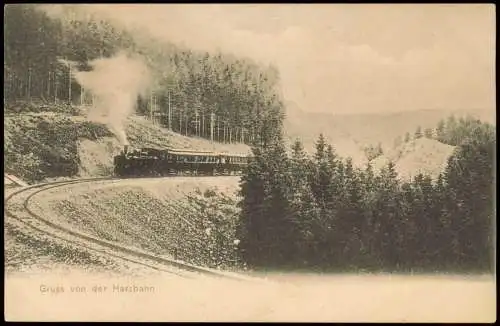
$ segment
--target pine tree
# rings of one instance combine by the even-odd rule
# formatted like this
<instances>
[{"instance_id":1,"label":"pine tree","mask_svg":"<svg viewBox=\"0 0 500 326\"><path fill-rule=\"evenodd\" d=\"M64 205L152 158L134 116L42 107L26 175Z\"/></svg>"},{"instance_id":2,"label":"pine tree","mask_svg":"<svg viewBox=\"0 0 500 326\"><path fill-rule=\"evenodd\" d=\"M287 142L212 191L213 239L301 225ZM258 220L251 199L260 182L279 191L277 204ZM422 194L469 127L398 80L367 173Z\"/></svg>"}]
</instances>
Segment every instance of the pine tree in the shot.
<instances>
[{"instance_id":1,"label":"pine tree","mask_svg":"<svg viewBox=\"0 0 500 326\"><path fill-rule=\"evenodd\" d=\"M493 196L493 189L494 185L493 176L494 149L496 144L489 136L482 139L471 139L460 146L458 151L449 160L445 175L451 207L450 212L452 219L451 227L456 235L454 242L457 256L456 261L461 267L474 268L479 268L483 270L492 270L492 252Z\"/></svg>"},{"instance_id":2,"label":"pine tree","mask_svg":"<svg viewBox=\"0 0 500 326\"><path fill-rule=\"evenodd\" d=\"M320 217L320 211L312 193L311 185L310 181L312 176L312 162L307 158L300 140L296 140L292 147L291 168L292 172L292 183L290 186L293 192L291 204L292 209L295 214L298 224L297 255L299 266L307 266L314 261L317 254L317 248L315 244L314 231L318 229L318 225Z\"/></svg>"},{"instance_id":3,"label":"pine tree","mask_svg":"<svg viewBox=\"0 0 500 326\"><path fill-rule=\"evenodd\" d=\"M398 181L394 163L390 161L387 166L382 169L378 181L378 192L377 201L378 217L375 222L378 229L376 236L378 247L378 251L381 255L383 268L392 268L400 264L400 258L398 254L398 249L395 244L396 232L399 224L400 212L400 204L398 201Z\"/></svg>"},{"instance_id":4,"label":"pine tree","mask_svg":"<svg viewBox=\"0 0 500 326\"><path fill-rule=\"evenodd\" d=\"M414 137L415 140L423 137L422 130L421 126L418 126L415 132Z\"/></svg>"},{"instance_id":5,"label":"pine tree","mask_svg":"<svg viewBox=\"0 0 500 326\"><path fill-rule=\"evenodd\" d=\"M405 270L412 269L414 266L418 266L418 239L419 235L418 228L418 216L415 214L417 197L413 186L410 182L404 182L401 187L401 200L402 204L401 211L402 215L399 232L398 232L396 244L399 249L400 257L402 258L401 267Z\"/></svg>"},{"instance_id":6,"label":"pine tree","mask_svg":"<svg viewBox=\"0 0 500 326\"><path fill-rule=\"evenodd\" d=\"M425 128L424 133L425 138L432 139L433 139L433 132L432 128Z\"/></svg>"},{"instance_id":7,"label":"pine tree","mask_svg":"<svg viewBox=\"0 0 500 326\"><path fill-rule=\"evenodd\" d=\"M242 187L241 194L243 198L241 202L242 214L240 223L241 245L242 254L249 264L256 266L279 267L290 266L295 263L297 249L297 239L300 239L300 232L299 223L291 205L292 195L290 186L293 182L291 171L291 165L287 157L280 129L271 129L264 137L265 146L261 147L262 142L258 142L253 148L254 157L242 177Z\"/></svg>"},{"instance_id":8,"label":"pine tree","mask_svg":"<svg viewBox=\"0 0 500 326\"><path fill-rule=\"evenodd\" d=\"M327 145L323 135L321 133L316 144L316 151L314 155L315 170L315 174L312 185L313 194L323 210L326 206L327 189L330 183L331 179L329 168L327 161Z\"/></svg>"},{"instance_id":9,"label":"pine tree","mask_svg":"<svg viewBox=\"0 0 500 326\"><path fill-rule=\"evenodd\" d=\"M344 174L345 185L343 189L345 193L342 199L345 200L338 225L345 236L343 245L344 263L352 267L359 262L363 262L367 253L366 245L363 241L362 231L364 230L364 213L362 205L362 188L360 177L360 173L354 169L351 158L347 158L345 163Z\"/></svg>"},{"instance_id":10,"label":"pine tree","mask_svg":"<svg viewBox=\"0 0 500 326\"><path fill-rule=\"evenodd\" d=\"M413 254L416 260L416 264L421 268L430 267L432 260L432 256L436 254L435 249L434 251L436 241L434 232L437 228L438 216L433 216L432 208L432 204L433 189L431 177L420 173L414 178L413 187L415 195L414 209L414 213L417 218L417 228L418 232L417 243L417 249Z\"/></svg>"},{"instance_id":11,"label":"pine tree","mask_svg":"<svg viewBox=\"0 0 500 326\"><path fill-rule=\"evenodd\" d=\"M433 214L437 217L436 225L436 229L434 232L436 239L435 246L432 250L437 251L433 261L435 267L444 269L448 266L448 261L453 254L451 248L452 238L453 238L451 226L451 217L448 210L451 204L448 200L448 194L443 173L440 173L436 182L434 189L434 195L432 207Z\"/></svg>"},{"instance_id":12,"label":"pine tree","mask_svg":"<svg viewBox=\"0 0 500 326\"><path fill-rule=\"evenodd\" d=\"M447 118L446 125L446 131L445 129L446 138L445 143L451 145L455 146L458 145L458 139L456 129L457 131L457 121L455 116L453 115L452 115Z\"/></svg>"},{"instance_id":13,"label":"pine tree","mask_svg":"<svg viewBox=\"0 0 500 326\"><path fill-rule=\"evenodd\" d=\"M239 221L238 236L240 240L239 249L244 260L250 265L262 265L265 247L264 247L266 240L264 236L264 231L266 228L266 212L265 208L266 194L266 166L261 152L259 148L252 149L253 157L249 161L241 180L240 193L242 199L239 203L241 210L241 217Z\"/></svg>"},{"instance_id":14,"label":"pine tree","mask_svg":"<svg viewBox=\"0 0 500 326\"><path fill-rule=\"evenodd\" d=\"M336 232L335 225L337 220L338 202L338 194L341 177L338 173L340 162L332 146L327 143L321 134L316 144L316 152L314 156L314 175L312 179L311 187L313 195L321 211L320 218L316 226L316 243L318 250L318 264L328 265L333 266L338 265L336 261L339 257L340 246L338 244L339 238Z\"/></svg>"},{"instance_id":15,"label":"pine tree","mask_svg":"<svg viewBox=\"0 0 500 326\"><path fill-rule=\"evenodd\" d=\"M445 133L446 127L445 122L442 118L438 123L437 127L436 128L436 139L441 142L445 143L446 141L446 131Z\"/></svg>"},{"instance_id":16,"label":"pine tree","mask_svg":"<svg viewBox=\"0 0 500 326\"><path fill-rule=\"evenodd\" d=\"M326 164L324 167L324 176L326 180L329 180L329 184L327 186L325 190L325 202L327 208L335 213L335 209L336 205L341 198L344 188L345 183L344 170L344 166L342 161L337 154L332 146L328 144L326 152Z\"/></svg>"},{"instance_id":17,"label":"pine tree","mask_svg":"<svg viewBox=\"0 0 500 326\"><path fill-rule=\"evenodd\" d=\"M383 154L383 150L380 141L377 145L377 146L370 145L364 148L365 155L368 160L369 161L370 161Z\"/></svg>"},{"instance_id":18,"label":"pine tree","mask_svg":"<svg viewBox=\"0 0 500 326\"><path fill-rule=\"evenodd\" d=\"M408 132L406 132L404 138L404 143L408 143L411 139L410 133Z\"/></svg>"}]
</instances>

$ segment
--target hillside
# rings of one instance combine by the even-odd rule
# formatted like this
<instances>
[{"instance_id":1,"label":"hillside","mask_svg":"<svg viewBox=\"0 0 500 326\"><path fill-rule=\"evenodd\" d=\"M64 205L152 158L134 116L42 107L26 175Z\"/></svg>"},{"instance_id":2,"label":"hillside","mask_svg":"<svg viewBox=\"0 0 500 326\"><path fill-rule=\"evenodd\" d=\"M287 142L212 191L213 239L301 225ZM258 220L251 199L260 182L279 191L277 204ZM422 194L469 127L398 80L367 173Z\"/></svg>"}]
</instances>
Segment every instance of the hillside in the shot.
<instances>
[{"instance_id":1,"label":"hillside","mask_svg":"<svg viewBox=\"0 0 500 326\"><path fill-rule=\"evenodd\" d=\"M495 110L423 110L393 113L338 115L305 111L292 102L287 102L286 109L285 132L290 139L300 138L304 140L304 147L309 151L314 149L314 144L318 137L319 133L323 133L326 139L338 149L339 154L364 157L363 152L363 147L372 144L381 143L384 150L388 150L393 147L394 141L397 137L403 137L407 131L412 135L418 126L424 128L435 128L440 119L445 119L452 114L458 117L470 115L484 121L495 125Z\"/></svg>"},{"instance_id":2,"label":"hillside","mask_svg":"<svg viewBox=\"0 0 500 326\"><path fill-rule=\"evenodd\" d=\"M56 112L27 112L23 113L6 114L4 120L4 152L5 172L13 174L30 183L42 181L51 178L85 176L102 176L111 175L113 168L113 158L122 148L119 141L106 126L97 122L90 122L82 115L72 115ZM233 153L244 153L250 148L243 144L231 144L213 143L208 140L200 138L183 136L153 124L148 120L139 116L130 116L126 130L130 144L135 147L144 147L151 146L164 148L169 147L181 149L206 150Z\"/></svg>"},{"instance_id":3,"label":"hillside","mask_svg":"<svg viewBox=\"0 0 500 326\"><path fill-rule=\"evenodd\" d=\"M455 147L441 143L435 140L425 138L421 138L401 145L394 149L378 157L371 161L375 170L379 170L388 164L389 161L394 162L396 171L401 179L408 180L414 177L419 173L430 175L434 180L438 177L440 173L444 171L446 167L448 158L453 154Z\"/></svg>"},{"instance_id":4,"label":"hillside","mask_svg":"<svg viewBox=\"0 0 500 326\"><path fill-rule=\"evenodd\" d=\"M84 187L80 185L67 186L61 189L56 188L34 198L33 208L59 224L87 234L157 254L186 261L198 265L216 268L233 268L236 262L235 231L235 216L238 212L235 203L239 177L221 178L217 177L203 178L180 177L176 178L126 179L90 184Z\"/></svg>"},{"instance_id":5,"label":"hillside","mask_svg":"<svg viewBox=\"0 0 500 326\"><path fill-rule=\"evenodd\" d=\"M189 137L178 134L160 126L154 124L149 120L141 116L134 115L128 118L127 133L128 139L132 147L150 147L184 149L207 151L235 153L247 153L250 149L247 145L239 143L229 144L225 144L214 142L198 137ZM118 140L114 137L103 137L96 140L83 139L79 140L78 146L80 159L79 172L79 176L87 176L106 175L110 174L113 168L113 156L118 154L122 148Z\"/></svg>"}]
</instances>

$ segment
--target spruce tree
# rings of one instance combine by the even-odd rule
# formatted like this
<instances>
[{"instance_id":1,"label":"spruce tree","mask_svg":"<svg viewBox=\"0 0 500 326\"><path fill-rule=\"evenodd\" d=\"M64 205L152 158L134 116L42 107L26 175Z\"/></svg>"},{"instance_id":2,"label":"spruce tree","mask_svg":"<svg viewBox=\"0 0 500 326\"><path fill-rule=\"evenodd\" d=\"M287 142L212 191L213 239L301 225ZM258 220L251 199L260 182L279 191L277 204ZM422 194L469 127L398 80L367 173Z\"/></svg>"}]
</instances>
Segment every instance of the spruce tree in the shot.
<instances>
[{"instance_id":1,"label":"spruce tree","mask_svg":"<svg viewBox=\"0 0 500 326\"><path fill-rule=\"evenodd\" d=\"M451 217L449 213L448 197L444 174L440 173L434 187L434 201L432 205L432 210L435 216L437 216L437 226L435 232L436 241L434 250L438 252L434 257L434 263L436 267L445 269L448 265L448 260L452 255L454 253L450 250L450 246L452 239L450 224L451 222Z\"/></svg>"},{"instance_id":2,"label":"spruce tree","mask_svg":"<svg viewBox=\"0 0 500 326\"><path fill-rule=\"evenodd\" d=\"M454 241L457 248L456 252L458 256L456 261L461 267L474 268L479 268L483 270L491 270L492 265L493 213L493 190L494 186L493 171L494 154L496 142L490 137L485 135L484 139L472 139L461 145L456 153L449 160L445 175L449 196L450 204L453 203L450 213L453 219L451 227L456 235Z\"/></svg>"},{"instance_id":3,"label":"spruce tree","mask_svg":"<svg viewBox=\"0 0 500 326\"><path fill-rule=\"evenodd\" d=\"M410 133L408 132L406 132L404 138L404 143L408 143L411 139Z\"/></svg>"},{"instance_id":4,"label":"spruce tree","mask_svg":"<svg viewBox=\"0 0 500 326\"><path fill-rule=\"evenodd\" d=\"M414 137L415 140L423 137L422 130L421 126L418 126L415 132Z\"/></svg>"},{"instance_id":5,"label":"spruce tree","mask_svg":"<svg viewBox=\"0 0 500 326\"><path fill-rule=\"evenodd\" d=\"M344 202L342 211L339 217L339 226L344 236L344 247L343 252L345 257L344 262L353 267L359 262L363 262L367 253L366 245L363 242L362 232L364 229L364 213L362 205L362 188L359 172L354 169L351 158L347 158L344 165L344 179L345 185L343 189L344 194L343 198Z\"/></svg>"},{"instance_id":6,"label":"spruce tree","mask_svg":"<svg viewBox=\"0 0 500 326\"><path fill-rule=\"evenodd\" d=\"M432 181L430 177L420 173L414 178L413 187L415 195L414 210L415 217L417 218L416 222L418 233L417 241L415 250L413 254L416 260L415 262L418 267L429 267L431 259L429 256L430 254L434 255L433 249L435 241L434 235L433 233L436 228L435 224L438 220L438 216L432 216L432 200L433 192Z\"/></svg>"},{"instance_id":7,"label":"spruce tree","mask_svg":"<svg viewBox=\"0 0 500 326\"><path fill-rule=\"evenodd\" d=\"M241 203L242 209L242 215L240 221L240 233L242 237L240 247L243 255L247 262L255 266L284 267L292 265L296 256L297 246L297 241L300 237L297 218L290 204L292 200L292 194L290 186L293 182L289 160L286 154L281 128L281 119L279 115L272 116L272 112L268 112L268 116L276 120L260 121L261 125L260 129L262 133L253 148L254 157L242 177L241 191L242 199ZM275 124L275 128L267 128L270 124Z\"/></svg>"},{"instance_id":8,"label":"spruce tree","mask_svg":"<svg viewBox=\"0 0 500 326\"><path fill-rule=\"evenodd\" d=\"M316 151L314 157L315 168L313 181L311 186L316 200L323 210L325 209L327 201L327 188L329 187L331 179L330 167L329 167L327 159L327 145L323 135L321 133L316 144Z\"/></svg>"},{"instance_id":9,"label":"spruce tree","mask_svg":"<svg viewBox=\"0 0 500 326\"><path fill-rule=\"evenodd\" d=\"M318 225L320 217L320 211L313 195L310 182L312 175L312 163L304 151L302 144L300 140L296 140L292 147L291 167L292 181L291 187L293 194L291 205L293 211L296 216L298 228L297 250L298 266L307 266L314 262L317 254L317 247L315 244L314 232L318 229Z\"/></svg>"},{"instance_id":10,"label":"spruce tree","mask_svg":"<svg viewBox=\"0 0 500 326\"><path fill-rule=\"evenodd\" d=\"M424 130L424 134L425 138L432 139L433 137L433 132L432 128L425 128Z\"/></svg>"},{"instance_id":11,"label":"spruce tree","mask_svg":"<svg viewBox=\"0 0 500 326\"><path fill-rule=\"evenodd\" d=\"M382 169L378 181L378 193L377 200L378 218L375 224L379 227L376 235L378 247L378 251L382 259L381 263L383 268L388 269L393 268L400 264L400 258L398 254L398 250L395 244L395 239L400 217L400 204L398 200L398 185L397 174L394 163L390 161L387 166Z\"/></svg>"},{"instance_id":12,"label":"spruce tree","mask_svg":"<svg viewBox=\"0 0 500 326\"><path fill-rule=\"evenodd\" d=\"M240 190L240 194L242 198L239 204L241 211L241 216L238 227L238 237L240 240L239 249L244 260L250 265L254 266L263 264L265 245L264 231L267 227L265 203L267 199L266 196L266 189L267 185L266 178L266 165L260 148L252 148L253 157L250 159L241 179Z\"/></svg>"},{"instance_id":13,"label":"spruce tree","mask_svg":"<svg viewBox=\"0 0 500 326\"><path fill-rule=\"evenodd\" d=\"M441 142L445 143L446 141L446 127L445 122L442 118L438 123L437 127L436 128L436 139Z\"/></svg>"},{"instance_id":14,"label":"spruce tree","mask_svg":"<svg viewBox=\"0 0 500 326\"><path fill-rule=\"evenodd\" d=\"M418 239L419 235L418 226L418 215L415 213L417 197L412 183L408 182L404 182L401 187L402 213L402 218L396 244L399 249L400 257L402 258L401 267L405 270L411 269L414 266L418 266Z\"/></svg>"},{"instance_id":15,"label":"spruce tree","mask_svg":"<svg viewBox=\"0 0 500 326\"><path fill-rule=\"evenodd\" d=\"M377 205L377 193L378 189L377 184L377 179L374 172L373 167L369 161L364 170L360 175L362 194L362 199L361 203L363 214L363 220L361 236L363 245L364 258L361 263L364 268L371 269L377 268L379 261L377 249L376 236L378 231L377 220L378 216Z\"/></svg>"}]
</instances>

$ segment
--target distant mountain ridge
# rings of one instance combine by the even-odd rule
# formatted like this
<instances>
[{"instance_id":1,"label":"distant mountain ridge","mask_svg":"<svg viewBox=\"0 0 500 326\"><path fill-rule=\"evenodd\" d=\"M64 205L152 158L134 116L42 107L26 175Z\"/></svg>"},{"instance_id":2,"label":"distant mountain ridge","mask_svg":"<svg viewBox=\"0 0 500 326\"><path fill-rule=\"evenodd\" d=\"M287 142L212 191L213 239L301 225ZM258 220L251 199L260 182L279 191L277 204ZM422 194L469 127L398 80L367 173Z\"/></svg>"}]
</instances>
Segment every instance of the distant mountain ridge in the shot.
<instances>
[{"instance_id":1,"label":"distant mountain ridge","mask_svg":"<svg viewBox=\"0 0 500 326\"><path fill-rule=\"evenodd\" d=\"M408 131L412 136L419 125L422 129L435 128L441 119L445 119L453 114L457 118L463 116L470 115L482 121L495 125L495 110L472 109L452 110L423 110L389 113L369 113L336 115L327 113L311 112L304 111L293 102L289 101L286 104L286 117L284 123L285 134L290 141L297 138L303 141L305 149L309 152L314 152L314 144L320 133L324 134L325 138L338 150L339 154L353 156L353 160L359 164L367 163L362 149L368 145L381 143L384 150L389 150L393 147L394 141L397 137L403 137Z\"/></svg>"}]
</instances>

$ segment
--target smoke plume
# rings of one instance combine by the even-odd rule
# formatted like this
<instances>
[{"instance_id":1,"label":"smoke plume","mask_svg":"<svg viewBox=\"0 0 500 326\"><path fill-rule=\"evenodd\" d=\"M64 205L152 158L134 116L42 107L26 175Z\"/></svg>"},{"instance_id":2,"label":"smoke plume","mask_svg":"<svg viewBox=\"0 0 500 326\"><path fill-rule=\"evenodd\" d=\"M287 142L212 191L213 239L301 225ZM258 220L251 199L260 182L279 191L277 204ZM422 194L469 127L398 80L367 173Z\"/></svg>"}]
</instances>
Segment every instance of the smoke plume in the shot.
<instances>
[{"instance_id":1,"label":"smoke plume","mask_svg":"<svg viewBox=\"0 0 500 326\"><path fill-rule=\"evenodd\" d=\"M138 96L145 96L150 85L150 73L144 62L141 58L128 55L122 52L111 58L103 58L94 60L88 63L92 67L92 71L80 71L73 66L73 78L84 88L86 93L92 95L93 99L93 104L89 110L87 118L89 120L106 124L116 136L122 145L128 145L126 133L126 120L135 110Z\"/></svg>"}]
</instances>

